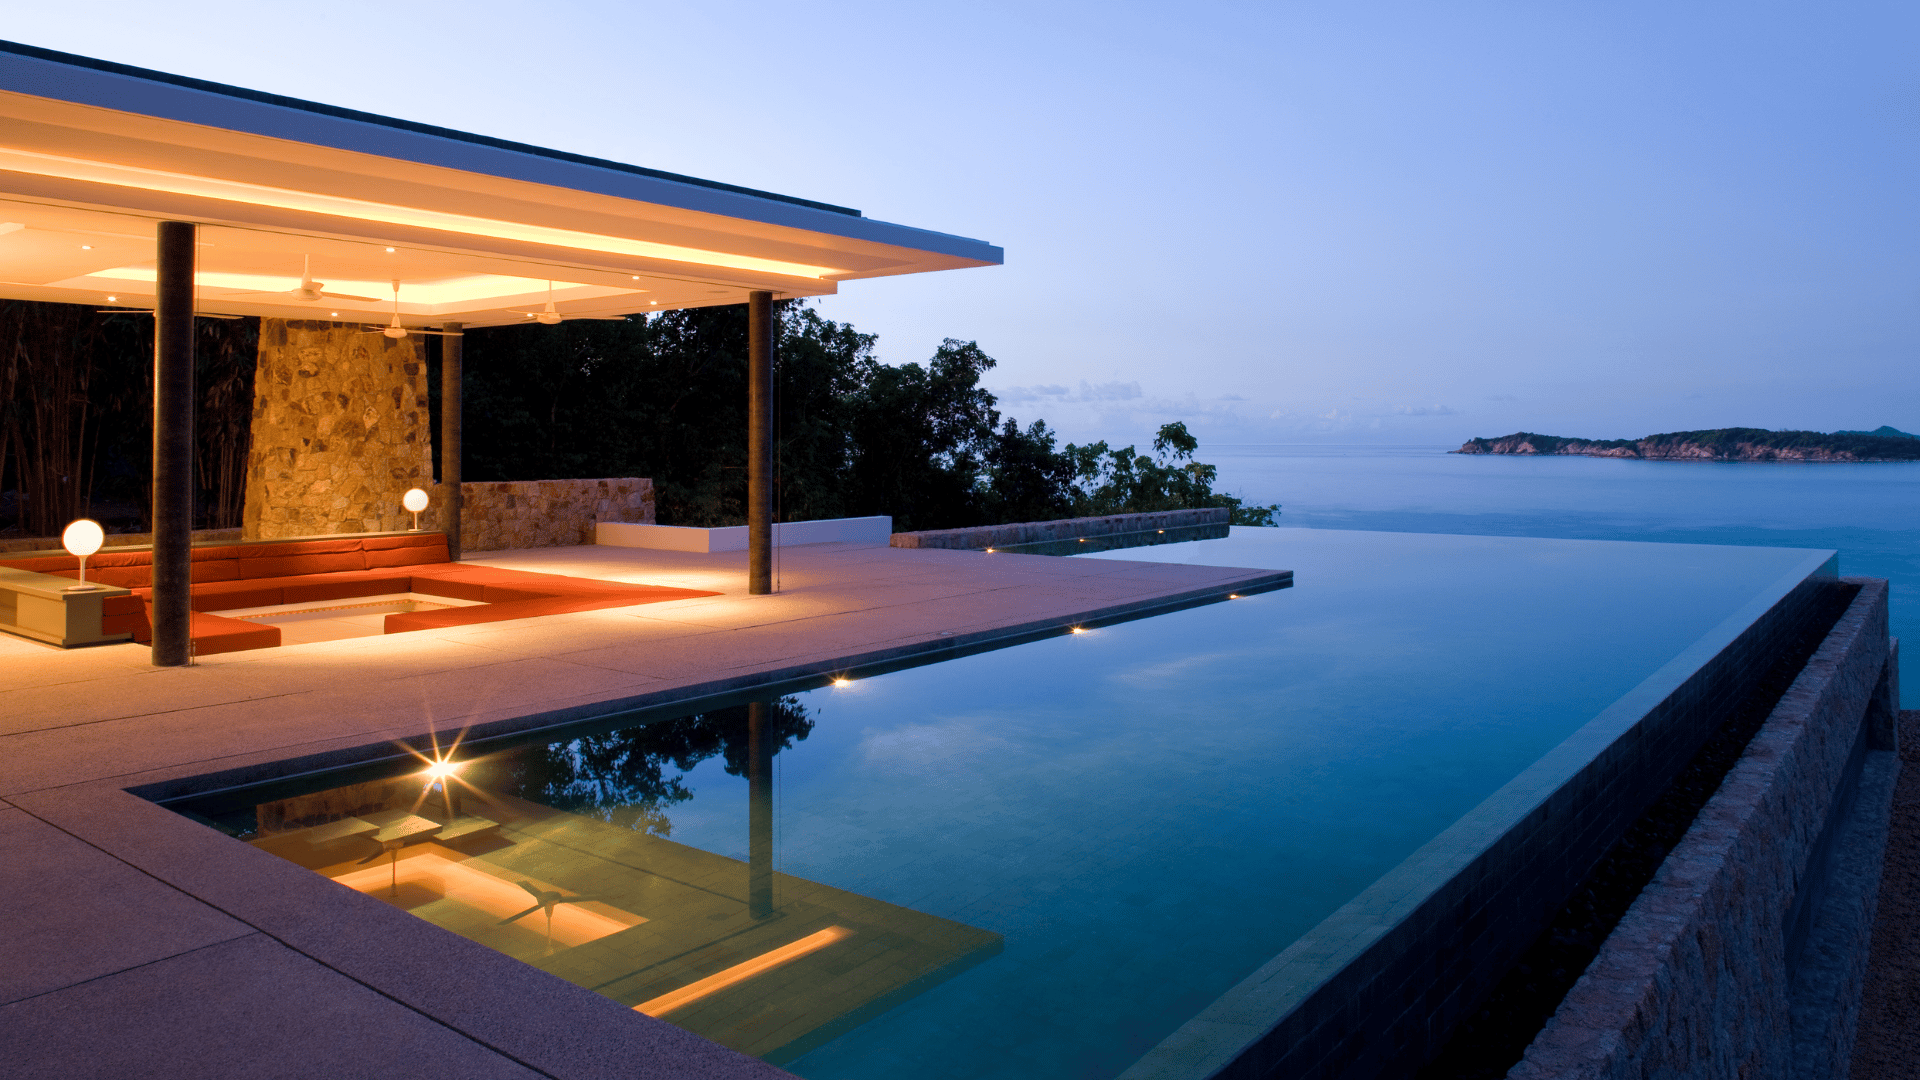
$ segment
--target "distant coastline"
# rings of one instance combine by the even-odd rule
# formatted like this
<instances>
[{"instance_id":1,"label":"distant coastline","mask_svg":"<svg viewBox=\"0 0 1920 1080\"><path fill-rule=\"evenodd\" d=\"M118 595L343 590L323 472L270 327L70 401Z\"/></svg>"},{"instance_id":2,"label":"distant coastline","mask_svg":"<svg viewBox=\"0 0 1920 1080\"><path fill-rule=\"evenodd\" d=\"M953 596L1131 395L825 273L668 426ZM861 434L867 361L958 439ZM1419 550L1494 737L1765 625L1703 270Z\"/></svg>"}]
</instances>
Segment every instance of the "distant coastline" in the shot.
<instances>
[{"instance_id":1,"label":"distant coastline","mask_svg":"<svg viewBox=\"0 0 1920 1080\"><path fill-rule=\"evenodd\" d=\"M1471 439L1453 453L1472 454L1557 455L1669 460L1744 462L1888 462L1920 460L1920 437L1885 426L1872 432L1844 431L1830 433L1739 428L1717 429L1656 434L1635 440L1592 440L1519 432L1505 437Z\"/></svg>"}]
</instances>

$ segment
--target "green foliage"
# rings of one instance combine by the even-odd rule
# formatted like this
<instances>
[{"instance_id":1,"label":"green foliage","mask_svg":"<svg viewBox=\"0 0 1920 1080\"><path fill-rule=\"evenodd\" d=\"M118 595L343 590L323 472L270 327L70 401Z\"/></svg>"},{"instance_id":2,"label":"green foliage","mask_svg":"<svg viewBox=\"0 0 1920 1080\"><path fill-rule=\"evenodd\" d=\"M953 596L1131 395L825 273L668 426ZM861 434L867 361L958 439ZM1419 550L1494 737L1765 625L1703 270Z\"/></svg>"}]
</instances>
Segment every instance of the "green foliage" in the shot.
<instances>
[{"instance_id":1,"label":"green foliage","mask_svg":"<svg viewBox=\"0 0 1920 1080\"><path fill-rule=\"evenodd\" d=\"M1098 445L1057 449L1055 434L1040 420L1026 427L996 411L994 396L979 383L996 362L973 342L946 339L925 364L886 365L873 358L874 336L825 319L805 303L779 304L773 391L777 466L776 519L790 521L888 513L900 531L1162 509L1227 507L1236 524L1271 524L1276 507L1244 507L1238 499L1212 492L1215 468L1192 460L1198 444L1180 423L1162 428L1152 457ZM585 321L469 331L466 337L464 477L469 480L644 476L656 484L657 519L664 524L719 526L744 521L747 339L743 308L713 306L612 322Z\"/></svg>"},{"instance_id":2,"label":"green foliage","mask_svg":"<svg viewBox=\"0 0 1920 1080\"><path fill-rule=\"evenodd\" d=\"M508 793L572 812L584 814L658 836L670 835L671 825L666 809L692 798L683 777L700 763L718 755L730 775L746 776L751 748L747 706L736 706L609 733L585 736L565 742L534 746L500 756L499 762L510 778ZM797 697L784 697L769 704L765 750L773 755L809 737L815 722Z\"/></svg>"},{"instance_id":3,"label":"green foliage","mask_svg":"<svg viewBox=\"0 0 1920 1080\"><path fill-rule=\"evenodd\" d=\"M1228 508L1232 525L1272 526L1279 506L1245 506L1240 498L1212 491L1217 467L1192 460L1199 444L1181 421L1163 425L1156 434L1153 457L1137 453L1132 445L1113 450L1103 441L1082 447L1068 445L1066 455L1073 462L1076 479L1073 515L1082 516L1208 508Z\"/></svg>"}]
</instances>

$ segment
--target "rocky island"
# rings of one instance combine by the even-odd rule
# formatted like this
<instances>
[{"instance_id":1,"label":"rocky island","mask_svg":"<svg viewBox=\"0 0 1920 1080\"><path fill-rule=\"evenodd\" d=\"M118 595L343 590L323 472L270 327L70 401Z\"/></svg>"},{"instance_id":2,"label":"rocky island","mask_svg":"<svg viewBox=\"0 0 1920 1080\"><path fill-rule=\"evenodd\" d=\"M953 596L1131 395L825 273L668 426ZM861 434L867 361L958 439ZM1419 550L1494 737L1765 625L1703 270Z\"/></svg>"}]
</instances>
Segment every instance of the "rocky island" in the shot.
<instances>
[{"instance_id":1,"label":"rocky island","mask_svg":"<svg viewBox=\"0 0 1920 1080\"><path fill-rule=\"evenodd\" d=\"M1656 434L1636 440L1589 440L1520 432L1500 438L1473 438L1454 453L1468 454L1568 455L1663 460L1750 462L1883 462L1920 460L1920 437L1884 425L1872 432L1842 431L1830 433L1739 428L1716 429Z\"/></svg>"}]
</instances>

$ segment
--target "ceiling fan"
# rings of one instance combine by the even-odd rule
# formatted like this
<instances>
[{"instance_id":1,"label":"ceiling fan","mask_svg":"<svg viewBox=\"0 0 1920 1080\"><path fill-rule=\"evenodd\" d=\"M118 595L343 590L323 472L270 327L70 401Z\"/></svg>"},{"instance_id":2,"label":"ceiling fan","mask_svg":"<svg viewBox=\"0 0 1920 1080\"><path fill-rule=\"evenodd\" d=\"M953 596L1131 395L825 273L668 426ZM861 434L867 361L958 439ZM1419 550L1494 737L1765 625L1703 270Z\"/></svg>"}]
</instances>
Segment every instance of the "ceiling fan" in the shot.
<instances>
[{"instance_id":1,"label":"ceiling fan","mask_svg":"<svg viewBox=\"0 0 1920 1080\"><path fill-rule=\"evenodd\" d=\"M325 283L312 280L310 267L311 257L307 254L303 259L303 273L299 285L292 290L269 292L256 292L241 294L252 296L270 296L286 298L301 302L316 302L323 299L341 299L377 303L379 298L323 291Z\"/></svg>"},{"instance_id":2,"label":"ceiling fan","mask_svg":"<svg viewBox=\"0 0 1920 1080\"><path fill-rule=\"evenodd\" d=\"M544 309L537 312L508 309L510 313L523 315L543 325L557 325L564 321L587 320L622 321L626 319L625 315L600 316L584 315L564 315L556 310L553 298L553 283L550 279L547 283L547 299Z\"/></svg>"},{"instance_id":3,"label":"ceiling fan","mask_svg":"<svg viewBox=\"0 0 1920 1080\"><path fill-rule=\"evenodd\" d=\"M394 311L391 322L383 326L364 326L363 333L378 333L393 339L404 339L413 334L423 334L443 336L462 336L462 331L450 331L404 326L400 323L399 302L399 293L401 282L395 278L392 282Z\"/></svg>"}]
</instances>

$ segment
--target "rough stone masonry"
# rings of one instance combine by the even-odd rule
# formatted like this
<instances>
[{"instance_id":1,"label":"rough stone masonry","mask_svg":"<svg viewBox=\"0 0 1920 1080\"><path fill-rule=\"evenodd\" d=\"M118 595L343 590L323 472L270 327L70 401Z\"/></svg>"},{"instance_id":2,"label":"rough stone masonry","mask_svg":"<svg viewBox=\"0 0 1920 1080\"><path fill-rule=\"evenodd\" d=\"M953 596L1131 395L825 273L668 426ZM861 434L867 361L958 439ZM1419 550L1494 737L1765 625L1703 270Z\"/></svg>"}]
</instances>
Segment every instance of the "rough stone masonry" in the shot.
<instances>
[{"instance_id":1,"label":"rough stone masonry","mask_svg":"<svg viewBox=\"0 0 1920 1080\"><path fill-rule=\"evenodd\" d=\"M394 339L335 322L262 318L242 531L247 540L354 532L394 531L411 527L412 519L399 503L407 488L431 486L432 476L427 382L421 338Z\"/></svg>"}]
</instances>

